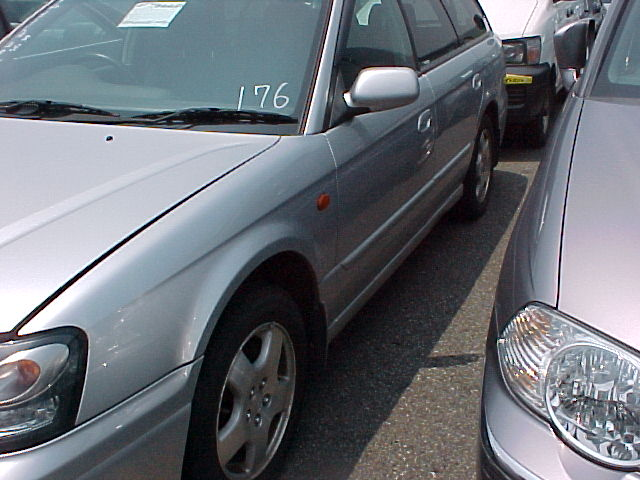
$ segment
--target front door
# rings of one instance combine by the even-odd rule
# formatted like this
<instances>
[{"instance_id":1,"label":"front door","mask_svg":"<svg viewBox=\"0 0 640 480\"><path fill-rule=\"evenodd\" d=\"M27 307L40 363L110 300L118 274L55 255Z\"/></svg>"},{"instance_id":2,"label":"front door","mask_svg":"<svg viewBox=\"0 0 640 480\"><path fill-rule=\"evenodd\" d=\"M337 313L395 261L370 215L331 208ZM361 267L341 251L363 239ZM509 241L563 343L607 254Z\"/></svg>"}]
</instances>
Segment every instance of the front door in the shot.
<instances>
[{"instance_id":1,"label":"front door","mask_svg":"<svg viewBox=\"0 0 640 480\"><path fill-rule=\"evenodd\" d=\"M336 160L340 211L337 247L337 266L327 283L332 286L327 294L334 297L327 304L336 306L336 311L328 312L331 318L348 306L348 302L358 296L420 227L429 213L425 207L425 186L434 173L435 110L433 92L427 78L420 79L420 98L410 105L386 111L361 114L345 121L340 121L326 133ZM415 66L415 58L403 14L396 0L356 0L347 42L341 55L338 93L349 89L357 74L363 68L374 66Z\"/></svg>"}]
</instances>

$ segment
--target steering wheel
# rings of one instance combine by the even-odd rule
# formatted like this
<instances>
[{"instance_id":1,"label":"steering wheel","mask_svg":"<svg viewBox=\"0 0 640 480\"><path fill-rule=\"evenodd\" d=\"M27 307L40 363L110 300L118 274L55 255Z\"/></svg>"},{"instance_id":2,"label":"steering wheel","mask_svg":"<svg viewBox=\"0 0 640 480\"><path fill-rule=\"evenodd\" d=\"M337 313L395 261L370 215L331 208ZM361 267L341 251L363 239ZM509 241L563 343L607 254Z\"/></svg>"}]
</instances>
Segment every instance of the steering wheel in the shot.
<instances>
[{"instance_id":1,"label":"steering wheel","mask_svg":"<svg viewBox=\"0 0 640 480\"><path fill-rule=\"evenodd\" d=\"M94 71L111 70L118 74L116 80L123 80L127 83L136 83L133 75L126 65L123 64L104 54L95 52L97 53L88 53L84 55L77 60L77 63L86 65L94 69Z\"/></svg>"}]
</instances>

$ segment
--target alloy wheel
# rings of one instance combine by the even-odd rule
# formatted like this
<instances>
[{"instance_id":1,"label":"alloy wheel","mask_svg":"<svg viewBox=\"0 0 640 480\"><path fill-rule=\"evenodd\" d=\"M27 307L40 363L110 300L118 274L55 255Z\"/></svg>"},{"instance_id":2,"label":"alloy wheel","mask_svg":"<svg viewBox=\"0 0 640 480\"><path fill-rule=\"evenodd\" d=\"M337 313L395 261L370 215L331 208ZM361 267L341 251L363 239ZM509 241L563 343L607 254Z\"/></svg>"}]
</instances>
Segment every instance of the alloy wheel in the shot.
<instances>
[{"instance_id":1,"label":"alloy wheel","mask_svg":"<svg viewBox=\"0 0 640 480\"><path fill-rule=\"evenodd\" d=\"M475 191L476 198L478 203L483 203L488 192L491 179L491 171L493 167L493 162L491 142L491 134L485 127L482 131L478 139L477 153L475 161L475 166L477 182L476 184Z\"/></svg>"},{"instance_id":2,"label":"alloy wheel","mask_svg":"<svg viewBox=\"0 0 640 480\"><path fill-rule=\"evenodd\" d=\"M284 328L275 321L258 327L247 337L234 357L224 383L216 423L216 439L218 459L226 476L231 479L246 480L255 478L266 468L278 449L288 424L294 399L296 381L295 352L290 336Z\"/></svg>"}]
</instances>

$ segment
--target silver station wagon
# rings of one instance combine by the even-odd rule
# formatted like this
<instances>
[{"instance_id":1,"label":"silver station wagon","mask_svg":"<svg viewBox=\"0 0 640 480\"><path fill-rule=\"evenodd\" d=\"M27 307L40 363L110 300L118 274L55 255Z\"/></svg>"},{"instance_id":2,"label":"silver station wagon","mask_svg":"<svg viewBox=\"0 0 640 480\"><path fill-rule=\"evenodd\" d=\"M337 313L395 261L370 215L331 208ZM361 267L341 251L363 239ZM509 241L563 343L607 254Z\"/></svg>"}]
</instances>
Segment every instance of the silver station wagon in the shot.
<instances>
[{"instance_id":1,"label":"silver station wagon","mask_svg":"<svg viewBox=\"0 0 640 480\"><path fill-rule=\"evenodd\" d=\"M281 462L302 398L306 376L322 363L328 343L450 208L471 219L482 214L490 197L493 169L505 119L504 63L500 46L475 0L188 0L184 1L58 0L49 4L0 41L0 131L2 135L0 197L0 477L14 479L47 478L188 478L237 479L271 478Z\"/></svg>"}]
</instances>

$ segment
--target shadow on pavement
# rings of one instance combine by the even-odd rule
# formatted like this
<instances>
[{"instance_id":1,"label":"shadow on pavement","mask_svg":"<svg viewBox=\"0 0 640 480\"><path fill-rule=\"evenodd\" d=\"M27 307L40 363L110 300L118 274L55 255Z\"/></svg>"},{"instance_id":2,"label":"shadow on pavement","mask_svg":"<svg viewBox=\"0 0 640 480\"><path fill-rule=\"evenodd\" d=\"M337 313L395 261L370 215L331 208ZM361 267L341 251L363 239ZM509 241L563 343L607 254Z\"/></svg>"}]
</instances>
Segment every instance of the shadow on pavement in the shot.
<instances>
[{"instance_id":1,"label":"shadow on pavement","mask_svg":"<svg viewBox=\"0 0 640 480\"><path fill-rule=\"evenodd\" d=\"M468 364L480 360L478 352L436 357L430 357L431 352L469 294L516 212L527 187L527 177L496 169L494 189L489 209L484 217L473 223L464 223L445 217L334 341L330 347L327 367L319 377L310 380L304 412L291 446L282 478L288 480L339 480L348 478L365 449L420 369Z\"/></svg>"}]
</instances>

